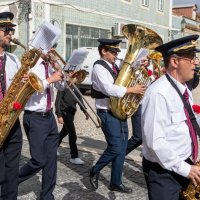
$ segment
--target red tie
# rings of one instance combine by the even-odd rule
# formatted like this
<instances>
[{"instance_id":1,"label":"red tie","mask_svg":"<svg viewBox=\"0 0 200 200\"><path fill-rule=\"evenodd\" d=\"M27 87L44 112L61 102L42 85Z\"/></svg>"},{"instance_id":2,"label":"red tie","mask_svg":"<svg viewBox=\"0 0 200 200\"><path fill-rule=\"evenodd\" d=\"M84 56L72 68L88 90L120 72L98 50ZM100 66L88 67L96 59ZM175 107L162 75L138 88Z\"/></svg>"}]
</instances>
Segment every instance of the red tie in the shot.
<instances>
[{"instance_id":1,"label":"red tie","mask_svg":"<svg viewBox=\"0 0 200 200\"><path fill-rule=\"evenodd\" d=\"M198 146L197 135L195 130L192 124L190 119L189 114L185 108L184 109L187 119L187 124L189 128L190 134L192 140L193 146L192 157L194 162L196 162L198 154ZM190 107L189 99L189 95L187 89L186 89L183 95L184 98Z\"/></svg>"},{"instance_id":2,"label":"red tie","mask_svg":"<svg viewBox=\"0 0 200 200\"><path fill-rule=\"evenodd\" d=\"M46 112L50 111L51 109L51 95L50 88L48 88L46 89L47 95L47 101ZM44 65L45 69L45 74L46 80L49 76L48 71L48 62L44 62L43 60L42 64Z\"/></svg>"},{"instance_id":3,"label":"red tie","mask_svg":"<svg viewBox=\"0 0 200 200\"><path fill-rule=\"evenodd\" d=\"M0 56L0 100L1 102L4 96L4 92L5 92L3 89L2 84L4 80L5 83L5 73L2 72L3 65L4 59L4 57L2 56Z\"/></svg>"},{"instance_id":4,"label":"red tie","mask_svg":"<svg viewBox=\"0 0 200 200\"><path fill-rule=\"evenodd\" d=\"M115 65L114 63L112 66L113 71L117 77L118 74L118 70L116 66Z\"/></svg>"}]
</instances>

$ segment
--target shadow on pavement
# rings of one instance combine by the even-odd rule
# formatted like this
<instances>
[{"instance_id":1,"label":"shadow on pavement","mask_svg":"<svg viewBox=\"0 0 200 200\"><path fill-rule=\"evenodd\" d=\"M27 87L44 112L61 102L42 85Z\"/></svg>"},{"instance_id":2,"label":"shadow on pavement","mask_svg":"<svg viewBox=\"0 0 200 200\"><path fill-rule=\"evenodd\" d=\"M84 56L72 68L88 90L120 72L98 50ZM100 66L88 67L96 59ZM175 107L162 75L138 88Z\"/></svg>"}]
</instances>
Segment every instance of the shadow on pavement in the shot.
<instances>
[{"instance_id":1,"label":"shadow on pavement","mask_svg":"<svg viewBox=\"0 0 200 200\"><path fill-rule=\"evenodd\" d=\"M72 174L78 174L82 177L80 180L83 184L88 190L92 191L92 189L89 180L89 171L90 169L96 161L94 154L88 151L79 151L79 155L85 162L85 164L83 165L76 165L69 162L70 158L70 149L65 147L59 147L59 152L62 154L58 157L58 161L65 165L68 168L74 172L76 172ZM109 182L107 181L105 177L100 174L99 179L99 184L103 184L102 183L107 186L108 186Z\"/></svg>"},{"instance_id":2,"label":"shadow on pavement","mask_svg":"<svg viewBox=\"0 0 200 200\"><path fill-rule=\"evenodd\" d=\"M68 194L65 195L62 200L76 199L83 200L109 200L102 195L93 191L87 189L83 189L82 186L75 182L71 182L69 183L65 183L60 186L63 187L64 187L69 191Z\"/></svg>"},{"instance_id":3,"label":"shadow on pavement","mask_svg":"<svg viewBox=\"0 0 200 200\"><path fill-rule=\"evenodd\" d=\"M81 136L79 136L79 140L81 141L80 145L86 147L87 149L87 147L96 149L97 150L101 150L103 151L106 147L106 142L104 141L90 138Z\"/></svg>"},{"instance_id":4,"label":"shadow on pavement","mask_svg":"<svg viewBox=\"0 0 200 200\"><path fill-rule=\"evenodd\" d=\"M34 176L27 180L19 184L18 193L19 197L20 196L26 195L30 193L34 193L36 196L36 200L38 199L39 200L39 196L40 196L39 192L41 189L41 183L39 179L39 176L38 175L34 175ZM20 166L24 165L29 159L28 157L23 157L25 156L21 155L20 162Z\"/></svg>"}]
</instances>

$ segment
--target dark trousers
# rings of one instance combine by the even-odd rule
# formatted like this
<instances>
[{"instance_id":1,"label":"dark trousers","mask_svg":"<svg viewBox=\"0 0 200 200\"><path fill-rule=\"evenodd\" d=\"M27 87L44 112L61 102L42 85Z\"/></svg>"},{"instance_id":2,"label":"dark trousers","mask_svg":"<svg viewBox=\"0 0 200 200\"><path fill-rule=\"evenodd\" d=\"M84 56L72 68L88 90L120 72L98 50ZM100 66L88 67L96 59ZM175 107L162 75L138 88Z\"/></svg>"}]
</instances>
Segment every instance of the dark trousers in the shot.
<instances>
[{"instance_id":1,"label":"dark trousers","mask_svg":"<svg viewBox=\"0 0 200 200\"><path fill-rule=\"evenodd\" d=\"M105 136L106 141L107 143L107 147L93 168L93 172L95 173L99 173L101 169L107 165L111 162L112 162L111 173L111 179L110 184L113 185L117 185L117 186L122 184L122 175L125 156L127 146L128 134L128 129L127 122L126 120L122 121L114 117L111 113L107 112L97 112L101 120L102 124L102 130Z\"/></svg>"},{"instance_id":2,"label":"dark trousers","mask_svg":"<svg viewBox=\"0 0 200 200\"><path fill-rule=\"evenodd\" d=\"M132 115L131 119L132 125L132 135L130 139L129 138L127 148L126 152L126 155L135 149L142 144L142 137L141 120L141 106L140 104L136 112Z\"/></svg>"},{"instance_id":3,"label":"dark trousers","mask_svg":"<svg viewBox=\"0 0 200 200\"><path fill-rule=\"evenodd\" d=\"M31 177L41 170L42 170L42 187L40 195L40 200L54 200L53 191L55 187L56 182L57 166L57 157L58 135L58 131L57 126L54 115L46 116L45 117L34 114L26 114L25 112L23 119L23 123L26 134L29 142L30 148L31 159L25 165L20 168L19 177L19 182L23 182Z\"/></svg>"},{"instance_id":4,"label":"dark trousers","mask_svg":"<svg viewBox=\"0 0 200 200\"><path fill-rule=\"evenodd\" d=\"M186 188L189 183L189 179L186 178L179 175L174 172L164 169L159 165L157 163L153 163L147 160L143 157L142 165L145 178L147 185L149 200L183 200L180 194L182 187Z\"/></svg>"},{"instance_id":5,"label":"dark trousers","mask_svg":"<svg viewBox=\"0 0 200 200\"><path fill-rule=\"evenodd\" d=\"M71 158L73 158L73 159L78 157L78 151L76 143L77 139L76 131L75 129L74 120L75 112L71 111L65 111L61 113L64 121L64 124L60 133L59 134L59 145L60 145L62 141L65 136L69 135L69 142Z\"/></svg>"},{"instance_id":6,"label":"dark trousers","mask_svg":"<svg viewBox=\"0 0 200 200\"><path fill-rule=\"evenodd\" d=\"M22 134L19 120L17 120L10 132L7 138L1 151L0 152L0 178L1 194L0 199L3 200L17 200L18 190L18 186L19 166L19 161L21 153L22 143Z\"/></svg>"}]
</instances>

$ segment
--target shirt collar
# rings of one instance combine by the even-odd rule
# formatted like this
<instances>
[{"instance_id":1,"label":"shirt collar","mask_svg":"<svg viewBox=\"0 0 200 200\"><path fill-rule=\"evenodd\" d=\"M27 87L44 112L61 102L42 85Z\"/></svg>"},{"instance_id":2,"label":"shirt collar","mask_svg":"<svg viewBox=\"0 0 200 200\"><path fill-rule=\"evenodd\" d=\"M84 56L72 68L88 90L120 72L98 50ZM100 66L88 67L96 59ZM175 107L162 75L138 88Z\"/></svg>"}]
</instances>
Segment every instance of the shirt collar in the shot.
<instances>
[{"instance_id":1,"label":"shirt collar","mask_svg":"<svg viewBox=\"0 0 200 200\"><path fill-rule=\"evenodd\" d=\"M105 60L101 58L99 59L102 60L106 62L109 66L111 68L112 68L112 64Z\"/></svg>"},{"instance_id":2,"label":"shirt collar","mask_svg":"<svg viewBox=\"0 0 200 200\"><path fill-rule=\"evenodd\" d=\"M190 98L192 98L192 94L190 90L188 88L185 82L184 86L183 84L182 84L174 78L168 73L167 73L170 77L174 83L175 83L182 95L183 95L186 89L187 89L187 90L189 94Z\"/></svg>"}]
</instances>

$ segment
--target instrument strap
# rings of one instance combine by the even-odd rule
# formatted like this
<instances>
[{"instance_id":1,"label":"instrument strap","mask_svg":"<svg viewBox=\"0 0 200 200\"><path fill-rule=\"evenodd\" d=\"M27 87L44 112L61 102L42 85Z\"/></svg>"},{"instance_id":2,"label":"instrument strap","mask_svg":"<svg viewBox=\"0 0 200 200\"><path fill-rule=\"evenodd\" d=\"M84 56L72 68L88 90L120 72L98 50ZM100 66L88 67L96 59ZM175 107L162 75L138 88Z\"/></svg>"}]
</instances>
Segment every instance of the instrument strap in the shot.
<instances>
[{"instance_id":1,"label":"instrument strap","mask_svg":"<svg viewBox=\"0 0 200 200\"><path fill-rule=\"evenodd\" d=\"M115 82L116 78L117 80L117 75L115 73L105 61L101 60L98 60L94 63L93 68L95 64L99 64L109 71L112 76ZM110 97L106 95L101 92L94 89L92 85L91 87L91 97L94 98L99 99L108 98Z\"/></svg>"},{"instance_id":2,"label":"instrument strap","mask_svg":"<svg viewBox=\"0 0 200 200\"><path fill-rule=\"evenodd\" d=\"M103 60L98 60L93 64L95 65L96 64L100 64L101 65L109 71L115 81L117 78L117 76L113 70L114 69L111 69L109 65ZM114 67L117 69L118 69L116 66Z\"/></svg>"},{"instance_id":3,"label":"instrument strap","mask_svg":"<svg viewBox=\"0 0 200 200\"><path fill-rule=\"evenodd\" d=\"M6 87L6 83L4 79L5 73L6 58L6 53L4 53L4 60L2 68L0 71L0 81L2 90L3 96L5 95Z\"/></svg>"},{"instance_id":4,"label":"instrument strap","mask_svg":"<svg viewBox=\"0 0 200 200\"><path fill-rule=\"evenodd\" d=\"M171 78L170 78L168 74L164 74L166 75L166 77L171 84L177 92L179 95L183 103L185 108L189 114L190 119L194 128L195 128L195 130L199 137L200 137L200 128L196 120L196 118L193 112L191 107L186 101L178 88Z\"/></svg>"}]
</instances>

